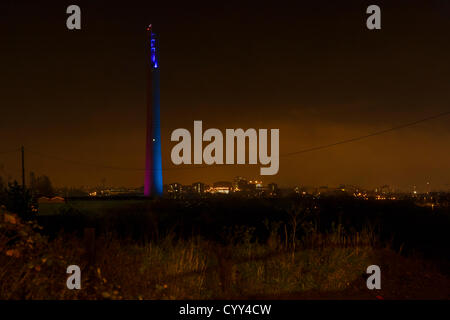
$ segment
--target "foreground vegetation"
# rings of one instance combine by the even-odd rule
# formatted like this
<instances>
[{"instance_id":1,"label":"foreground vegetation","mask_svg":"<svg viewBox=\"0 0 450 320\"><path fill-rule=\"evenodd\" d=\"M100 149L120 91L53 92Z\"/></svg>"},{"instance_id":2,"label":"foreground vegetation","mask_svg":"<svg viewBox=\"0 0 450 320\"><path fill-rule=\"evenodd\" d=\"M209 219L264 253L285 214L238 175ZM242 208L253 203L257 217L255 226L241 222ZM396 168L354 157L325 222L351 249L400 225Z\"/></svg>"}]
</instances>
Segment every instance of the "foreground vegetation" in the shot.
<instances>
[{"instance_id":1,"label":"foreground vegetation","mask_svg":"<svg viewBox=\"0 0 450 320\"><path fill-rule=\"evenodd\" d=\"M72 201L60 205L52 214L40 215L32 196L16 185L11 185L0 201L0 240L0 299L201 299L266 298L311 299L362 298L449 298L450 294L448 231L450 216L446 211L427 211L408 202L374 203L344 198L314 199L305 198L267 199L244 199L222 198L189 200L137 200ZM375 292L366 288L366 268L374 263L382 268L383 290ZM79 265L82 271L82 290L68 290L66 286L68 265Z\"/></svg>"},{"instance_id":2,"label":"foreground vegetation","mask_svg":"<svg viewBox=\"0 0 450 320\"><path fill-rule=\"evenodd\" d=\"M255 229L243 227L228 228L225 241L214 241L197 235L183 239L170 232L156 240L138 241L112 233L102 233L95 241L93 257L91 250L92 245L76 235L62 232L49 238L37 223L25 221L1 208L0 215L0 299L211 299L250 298L338 298L340 292L353 292L351 298L359 298L357 290L365 287L365 272L368 265L375 264L387 265L387 261L381 259L380 252L388 252L390 262L398 255L389 249L381 249L374 232L368 229L350 234L340 224L336 225L328 232L319 232L316 227L300 222L293 212L289 225L266 221L268 236L264 243L254 238ZM68 290L66 286L66 267L73 264L79 265L82 270L82 290ZM423 265L423 260L415 261L410 259L398 266L403 270L418 271L413 265ZM435 272L431 276L442 283L448 279ZM423 273L414 275L421 278L431 275ZM295 230L303 232L300 238L295 235ZM292 227L299 223L301 227Z\"/></svg>"},{"instance_id":3,"label":"foreground vegetation","mask_svg":"<svg viewBox=\"0 0 450 320\"><path fill-rule=\"evenodd\" d=\"M120 240L111 235L97 239L95 263L89 266L83 242L75 236L61 235L50 241L39 233L40 228L36 224L23 222L17 216L1 210L0 263L0 299L88 299L92 298L133 299L198 299L242 297L265 294L274 294L312 290L341 290L351 285L371 263L373 236L369 231L346 237L339 226L330 234L323 235L312 232L302 241L282 241L278 235L278 230L273 226L267 243L252 242L252 230L235 230L234 236L225 246L197 237L186 240L175 240L172 234L159 241L139 245L133 241ZM85 271L81 290L67 290L65 268L71 264L78 264Z\"/></svg>"}]
</instances>

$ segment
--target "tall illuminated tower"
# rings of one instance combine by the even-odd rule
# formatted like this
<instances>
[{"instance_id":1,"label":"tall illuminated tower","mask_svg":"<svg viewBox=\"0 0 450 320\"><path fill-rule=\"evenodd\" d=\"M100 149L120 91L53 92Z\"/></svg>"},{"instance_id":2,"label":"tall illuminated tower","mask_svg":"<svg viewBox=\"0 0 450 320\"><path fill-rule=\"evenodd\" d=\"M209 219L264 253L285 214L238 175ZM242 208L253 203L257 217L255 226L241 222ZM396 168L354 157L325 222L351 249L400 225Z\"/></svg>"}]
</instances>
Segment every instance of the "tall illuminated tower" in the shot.
<instances>
[{"instance_id":1,"label":"tall illuminated tower","mask_svg":"<svg viewBox=\"0 0 450 320\"><path fill-rule=\"evenodd\" d=\"M148 80L147 95L147 120L146 143L146 158L145 173L144 196L161 196L163 192L161 149L160 120L160 92L158 54L156 36L152 31L152 25L147 26L146 48Z\"/></svg>"}]
</instances>

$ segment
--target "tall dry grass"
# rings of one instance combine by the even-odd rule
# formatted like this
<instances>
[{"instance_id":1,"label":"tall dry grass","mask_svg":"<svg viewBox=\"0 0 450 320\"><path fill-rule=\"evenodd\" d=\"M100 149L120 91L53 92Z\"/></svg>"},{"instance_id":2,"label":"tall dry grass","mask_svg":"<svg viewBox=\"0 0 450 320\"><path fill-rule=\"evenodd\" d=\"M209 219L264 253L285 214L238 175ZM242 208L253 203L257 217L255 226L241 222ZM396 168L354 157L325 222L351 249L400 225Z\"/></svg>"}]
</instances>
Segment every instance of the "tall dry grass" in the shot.
<instances>
[{"instance_id":1,"label":"tall dry grass","mask_svg":"<svg viewBox=\"0 0 450 320\"><path fill-rule=\"evenodd\" d=\"M120 240L112 234L104 235L96 239L95 263L88 265L83 241L74 236L62 234L51 241L40 235L38 225L21 221L18 217L2 210L0 218L0 299L202 299L243 298L255 295L272 295L319 290L327 291L345 289L362 274L370 263L376 241L373 232L367 229L359 233L347 234L339 224L328 233L320 233L311 225L300 240L292 236L293 230L292 225L268 225L270 236L265 244L253 240L251 229L238 228L229 232L230 238L226 245L195 237L185 240L175 240L175 235L170 234L163 239L140 244L130 240ZM82 272L82 290L68 290L66 286L66 267L72 264L80 265Z\"/></svg>"}]
</instances>

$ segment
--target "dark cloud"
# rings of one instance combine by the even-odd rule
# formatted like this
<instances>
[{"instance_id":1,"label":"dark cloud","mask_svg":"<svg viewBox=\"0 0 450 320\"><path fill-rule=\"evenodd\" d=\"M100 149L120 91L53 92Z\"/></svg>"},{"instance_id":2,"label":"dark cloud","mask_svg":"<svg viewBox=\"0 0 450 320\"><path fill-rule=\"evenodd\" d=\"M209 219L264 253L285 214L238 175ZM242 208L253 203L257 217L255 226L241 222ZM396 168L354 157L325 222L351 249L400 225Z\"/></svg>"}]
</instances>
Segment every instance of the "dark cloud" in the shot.
<instances>
[{"instance_id":1,"label":"dark cloud","mask_svg":"<svg viewBox=\"0 0 450 320\"><path fill-rule=\"evenodd\" d=\"M232 128L236 127L281 128L281 154L369 133L448 110L450 92L447 87L450 74L448 33L450 29L448 0L382 2L382 31L369 32L365 27L365 8L371 3L363 1L326 1L291 4L275 2L269 6L260 3L212 2L193 4L187 2L173 3L136 2L118 5L108 1L82 2L82 31L68 31L65 27L65 9L69 2L3 1L1 5L2 75L0 82L2 113L0 118L1 150L24 145L44 153L69 159L127 167L144 167L145 111L144 26L152 22L160 35L163 157L165 167L170 167L170 132L179 127L192 128L193 120L204 120L204 127ZM441 186L449 181L448 117L383 136L282 160L278 176L266 178L284 184L333 184L351 182L371 185L387 183L405 186L431 179ZM113 184L138 185L142 183L141 173L94 169L30 156L27 168L48 174L60 185L97 184L104 177ZM208 169L166 171L165 181L193 182L229 179L238 174L250 176L258 174L259 166L232 166ZM15 159L4 157L0 162L15 171Z\"/></svg>"}]
</instances>

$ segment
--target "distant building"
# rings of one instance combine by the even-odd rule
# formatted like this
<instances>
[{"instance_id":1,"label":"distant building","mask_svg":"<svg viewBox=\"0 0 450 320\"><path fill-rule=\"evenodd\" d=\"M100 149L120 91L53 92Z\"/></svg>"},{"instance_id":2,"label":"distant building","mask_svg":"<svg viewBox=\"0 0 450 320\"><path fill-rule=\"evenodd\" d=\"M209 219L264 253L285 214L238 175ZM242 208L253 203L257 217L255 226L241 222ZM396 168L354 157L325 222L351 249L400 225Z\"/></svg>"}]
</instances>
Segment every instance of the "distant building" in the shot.
<instances>
[{"instance_id":1,"label":"distant building","mask_svg":"<svg viewBox=\"0 0 450 320\"><path fill-rule=\"evenodd\" d=\"M249 184L247 180L244 177L238 176L233 179L233 188L235 192L249 191L248 190Z\"/></svg>"},{"instance_id":2,"label":"distant building","mask_svg":"<svg viewBox=\"0 0 450 320\"><path fill-rule=\"evenodd\" d=\"M170 198L178 198L180 197L183 190L183 186L179 183L172 183L168 185L167 192Z\"/></svg>"},{"instance_id":3,"label":"distant building","mask_svg":"<svg viewBox=\"0 0 450 320\"><path fill-rule=\"evenodd\" d=\"M206 185L204 183L200 182L196 182L192 184L192 191L197 194L201 194L200 195L204 194L206 189Z\"/></svg>"},{"instance_id":4,"label":"distant building","mask_svg":"<svg viewBox=\"0 0 450 320\"><path fill-rule=\"evenodd\" d=\"M318 195L325 194L329 193L330 191L328 187L329 186L320 186L317 191L317 193Z\"/></svg>"},{"instance_id":5,"label":"distant building","mask_svg":"<svg viewBox=\"0 0 450 320\"><path fill-rule=\"evenodd\" d=\"M182 188L181 193L186 194L192 194L196 191L194 191L194 187L191 185L183 185Z\"/></svg>"},{"instance_id":6,"label":"distant building","mask_svg":"<svg viewBox=\"0 0 450 320\"><path fill-rule=\"evenodd\" d=\"M210 193L217 193L228 194L233 191L233 186L231 182L224 181L220 181L215 183L214 183L212 187L209 190Z\"/></svg>"},{"instance_id":7,"label":"distant building","mask_svg":"<svg viewBox=\"0 0 450 320\"><path fill-rule=\"evenodd\" d=\"M275 183L269 183L267 187L267 190L268 196L274 197L279 195L279 189L277 184Z\"/></svg>"},{"instance_id":8,"label":"distant building","mask_svg":"<svg viewBox=\"0 0 450 320\"><path fill-rule=\"evenodd\" d=\"M252 180L248 183L251 185L253 185L255 190L261 191L263 188L263 186L262 181L254 180Z\"/></svg>"},{"instance_id":9,"label":"distant building","mask_svg":"<svg viewBox=\"0 0 450 320\"><path fill-rule=\"evenodd\" d=\"M297 186L294 188L294 192L299 195L305 195L307 194L307 190L306 187L302 186Z\"/></svg>"}]
</instances>

